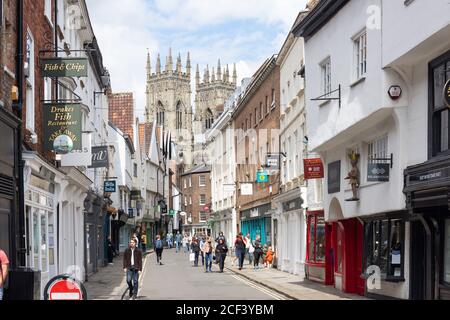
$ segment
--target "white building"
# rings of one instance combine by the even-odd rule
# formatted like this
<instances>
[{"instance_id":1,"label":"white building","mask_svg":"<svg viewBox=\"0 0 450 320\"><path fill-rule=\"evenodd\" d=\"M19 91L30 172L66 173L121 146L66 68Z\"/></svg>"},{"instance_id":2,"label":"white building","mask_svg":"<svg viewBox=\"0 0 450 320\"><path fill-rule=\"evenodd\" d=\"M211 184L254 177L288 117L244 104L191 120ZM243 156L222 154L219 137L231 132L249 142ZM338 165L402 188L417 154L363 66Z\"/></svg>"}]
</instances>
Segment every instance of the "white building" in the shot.
<instances>
[{"instance_id":1,"label":"white building","mask_svg":"<svg viewBox=\"0 0 450 320\"><path fill-rule=\"evenodd\" d=\"M284 154L279 157L280 162L281 180L280 192L273 200L277 210L272 217L274 250L276 254L276 264L279 270L303 276L305 268L306 250L306 213L304 209L306 200L306 186L303 173L303 161L306 151L304 141L306 133L305 120L306 116L304 96L305 82L302 76L302 71L304 67L304 46L302 38L297 38L290 32L278 55L277 63L280 67L281 112L280 121L280 140L281 150ZM295 21L294 26L305 17L308 12L301 12Z\"/></svg>"},{"instance_id":2,"label":"white building","mask_svg":"<svg viewBox=\"0 0 450 320\"><path fill-rule=\"evenodd\" d=\"M72 151L69 155L57 156L56 160L60 162L57 169L47 164L36 152L25 152L25 215L28 247L27 266L41 271L41 293L50 279L61 274L71 274L81 281L85 281L89 273L95 272L104 264L105 214L102 187L106 169L88 169L92 162L91 146L105 145L106 141L107 108L106 97L102 94L94 96L94 92L103 92L109 85L109 75L103 65L100 49L97 44L84 0L74 1L59 0L57 22L60 33L58 40L58 48L67 48L58 52L58 57L87 58L87 77L78 78L66 77L58 77L58 100L55 101L54 82L49 78L44 78L44 97L45 103L81 104L82 120L82 150ZM75 8L81 17L75 25L67 18L70 10ZM53 24L52 3L46 0L44 13ZM35 143L42 138L37 136L30 120L27 126L32 134L31 143ZM34 82L35 64L29 63L29 81ZM88 215L96 219L95 228L90 228ZM26 38L31 51L33 47L33 38L31 34ZM89 199L89 208L86 207L87 194ZM28 54L37 55L35 49ZM33 91L27 93L31 100ZM35 112L31 106L28 112Z\"/></svg>"},{"instance_id":3,"label":"white building","mask_svg":"<svg viewBox=\"0 0 450 320\"><path fill-rule=\"evenodd\" d=\"M434 2L389 0L337 1L322 0L293 32L305 38L307 119L310 148L321 156L325 164L324 205L327 243L324 254L326 262L326 283L332 284L346 292L363 294L387 296L404 299L413 297L414 287L427 282L427 297L434 290L439 291L428 278L417 284L413 274L430 277L434 270L416 270L414 254L417 250L411 250L411 240L416 238L411 231L416 223L410 221L415 209L406 207L407 202L404 193L404 171L408 165L414 165L432 158L428 153L427 115L429 62L449 50L450 34L448 24L448 2L440 0ZM381 286L364 281L360 274L370 274L374 271L381 274ZM357 172L356 168L360 172L354 193L346 177ZM409 196L414 196L414 188L409 190Z\"/></svg>"}]
</instances>

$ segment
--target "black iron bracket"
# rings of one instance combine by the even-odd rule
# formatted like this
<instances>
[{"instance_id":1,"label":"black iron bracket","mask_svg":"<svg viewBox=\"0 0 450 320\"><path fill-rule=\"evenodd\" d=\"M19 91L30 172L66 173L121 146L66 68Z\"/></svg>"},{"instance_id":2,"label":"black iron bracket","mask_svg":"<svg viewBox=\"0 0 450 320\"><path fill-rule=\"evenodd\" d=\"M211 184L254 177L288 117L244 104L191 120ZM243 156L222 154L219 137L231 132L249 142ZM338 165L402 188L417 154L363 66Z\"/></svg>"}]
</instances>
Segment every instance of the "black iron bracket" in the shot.
<instances>
[{"instance_id":1,"label":"black iron bracket","mask_svg":"<svg viewBox=\"0 0 450 320\"><path fill-rule=\"evenodd\" d=\"M341 85L339 85L338 89L335 90L320 96L318 98L312 99L310 100L313 101L324 101L339 100L339 108L341 108ZM338 92L338 97L328 97L332 94L335 93Z\"/></svg>"}]
</instances>

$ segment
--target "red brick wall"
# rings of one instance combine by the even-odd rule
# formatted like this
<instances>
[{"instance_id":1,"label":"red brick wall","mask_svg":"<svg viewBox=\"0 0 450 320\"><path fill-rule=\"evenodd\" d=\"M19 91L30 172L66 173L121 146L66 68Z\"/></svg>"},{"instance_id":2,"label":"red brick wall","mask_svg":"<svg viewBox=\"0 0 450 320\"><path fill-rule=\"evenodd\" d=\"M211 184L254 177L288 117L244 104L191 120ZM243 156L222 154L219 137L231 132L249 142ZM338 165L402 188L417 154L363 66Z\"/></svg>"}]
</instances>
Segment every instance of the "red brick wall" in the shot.
<instances>
[{"instance_id":1,"label":"red brick wall","mask_svg":"<svg viewBox=\"0 0 450 320\"><path fill-rule=\"evenodd\" d=\"M182 176L181 180L180 189L183 194L182 203L182 211L192 215L192 224L200 224L200 211L202 211L204 206L200 206L200 195L205 193L206 197L206 202L207 206L211 209L211 201L212 203L211 193L210 172L206 172L202 173L189 174ZM206 182L206 186L202 187L199 186L199 181L201 175L205 176ZM192 187L189 187L189 178L193 179L192 180ZM192 205L189 204L189 200L190 196L192 199ZM183 205L185 204L185 197L187 197L187 206ZM186 184L187 188L184 188L184 181L187 180ZM207 220L211 217L207 213Z\"/></svg>"},{"instance_id":2,"label":"red brick wall","mask_svg":"<svg viewBox=\"0 0 450 320\"><path fill-rule=\"evenodd\" d=\"M277 144L279 143L279 131L272 132L271 129L280 129L280 72L277 65L256 90L254 95L243 105L239 108L238 112L234 117L234 124L236 129L242 129L242 124L244 124L244 131L246 131L246 121L250 122L250 128L256 131L258 137L262 129L268 129L268 139L270 147L273 136ZM252 196L242 196L238 192L237 203L237 211L243 211L270 202L272 196L278 193L280 176L278 174L270 177L269 183L259 184L254 184L254 192ZM257 164L245 165L245 158L248 158L250 163L250 138L245 138L245 142L236 137L235 139L237 154L242 154L244 160L242 164L237 163L237 180L240 182L255 182L257 172L266 159L264 154L261 160L258 156ZM275 89L275 105L274 109L270 110L270 106L272 99L272 89ZM260 147L263 143L265 149L265 142L257 138L256 141L258 153L259 154ZM263 103L264 120L260 120L260 103ZM265 113L265 106L266 96L268 97L269 113ZM257 110L257 123L255 126L255 107ZM270 150L268 151L278 153L280 150ZM272 195L269 191L272 185ZM249 176L245 175L249 172Z\"/></svg>"},{"instance_id":3,"label":"red brick wall","mask_svg":"<svg viewBox=\"0 0 450 320\"><path fill-rule=\"evenodd\" d=\"M16 0L4 0L3 3L4 17L5 17L4 21L0 21L0 95L0 99L3 103L5 108L12 112L11 90L13 85L15 85L15 79L5 72L3 67L7 67L14 75L16 71L15 61L17 39Z\"/></svg>"},{"instance_id":4,"label":"red brick wall","mask_svg":"<svg viewBox=\"0 0 450 320\"><path fill-rule=\"evenodd\" d=\"M44 151L43 112L43 105L42 101L44 96L44 81L41 75L39 59L39 51L52 49L54 48L53 41L54 33L51 25L44 14L44 0L24 0L24 18L23 35L24 63L26 58L26 36L29 29L34 39L35 64L35 132L38 136L38 142L35 146L31 144L30 133L24 126L24 143L27 148L36 151L50 162L54 160L53 153ZM23 91L24 103L22 115L24 125L26 122L26 112L27 108L26 101L26 86L24 80Z\"/></svg>"},{"instance_id":5,"label":"red brick wall","mask_svg":"<svg viewBox=\"0 0 450 320\"><path fill-rule=\"evenodd\" d=\"M134 137L134 132L133 128L134 120L134 104L133 93L114 93L109 95L109 120L116 126L125 134L129 135L132 140Z\"/></svg>"}]
</instances>

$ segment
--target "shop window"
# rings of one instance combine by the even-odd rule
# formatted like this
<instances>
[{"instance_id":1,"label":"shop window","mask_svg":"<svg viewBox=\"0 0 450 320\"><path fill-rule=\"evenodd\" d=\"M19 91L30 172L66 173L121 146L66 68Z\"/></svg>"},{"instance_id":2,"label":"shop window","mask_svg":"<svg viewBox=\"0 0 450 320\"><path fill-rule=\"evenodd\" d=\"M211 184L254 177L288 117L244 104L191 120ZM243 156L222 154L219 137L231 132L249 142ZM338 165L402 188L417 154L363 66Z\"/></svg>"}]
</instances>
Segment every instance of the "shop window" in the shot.
<instances>
[{"instance_id":1,"label":"shop window","mask_svg":"<svg viewBox=\"0 0 450 320\"><path fill-rule=\"evenodd\" d=\"M386 279L402 279L404 275L404 261L403 257L404 247L404 222L401 220L379 220L366 224L366 267L373 266L378 266L381 271L381 275Z\"/></svg>"},{"instance_id":2,"label":"shop window","mask_svg":"<svg viewBox=\"0 0 450 320\"><path fill-rule=\"evenodd\" d=\"M445 242L444 263L444 281L448 284L450 284L450 219L447 219L445 225Z\"/></svg>"},{"instance_id":3,"label":"shop window","mask_svg":"<svg viewBox=\"0 0 450 320\"><path fill-rule=\"evenodd\" d=\"M323 216L316 215L312 215L308 217L308 258L309 262L316 263L325 263L325 222Z\"/></svg>"}]
</instances>

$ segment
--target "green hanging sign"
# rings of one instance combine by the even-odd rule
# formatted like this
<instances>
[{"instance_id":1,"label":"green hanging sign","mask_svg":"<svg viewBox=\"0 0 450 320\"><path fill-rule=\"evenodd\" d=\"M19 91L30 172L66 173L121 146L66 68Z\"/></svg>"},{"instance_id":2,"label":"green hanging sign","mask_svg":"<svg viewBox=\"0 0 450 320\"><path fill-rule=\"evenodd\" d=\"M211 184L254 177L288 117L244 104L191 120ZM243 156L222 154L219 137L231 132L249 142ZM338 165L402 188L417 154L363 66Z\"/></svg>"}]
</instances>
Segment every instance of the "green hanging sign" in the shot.
<instances>
[{"instance_id":1,"label":"green hanging sign","mask_svg":"<svg viewBox=\"0 0 450 320\"><path fill-rule=\"evenodd\" d=\"M51 78L56 77L87 77L88 61L86 58L41 58L41 68L42 76Z\"/></svg>"},{"instance_id":2,"label":"green hanging sign","mask_svg":"<svg viewBox=\"0 0 450 320\"><path fill-rule=\"evenodd\" d=\"M59 154L66 154L74 150L82 150L82 113L80 104L70 104L50 103L43 105L43 116L44 138L44 146L47 151L54 151Z\"/></svg>"},{"instance_id":3,"label":"green hanging sign","mask_svg":"<svg viewBox=\"0 0 450 320\"><path fill-rule=\"evenodd\" d=\"M269 181L269 177L267 172L257 172L256 182L259 183L268 183Z\"/></svg>"}]
</instances>

